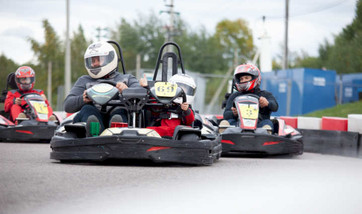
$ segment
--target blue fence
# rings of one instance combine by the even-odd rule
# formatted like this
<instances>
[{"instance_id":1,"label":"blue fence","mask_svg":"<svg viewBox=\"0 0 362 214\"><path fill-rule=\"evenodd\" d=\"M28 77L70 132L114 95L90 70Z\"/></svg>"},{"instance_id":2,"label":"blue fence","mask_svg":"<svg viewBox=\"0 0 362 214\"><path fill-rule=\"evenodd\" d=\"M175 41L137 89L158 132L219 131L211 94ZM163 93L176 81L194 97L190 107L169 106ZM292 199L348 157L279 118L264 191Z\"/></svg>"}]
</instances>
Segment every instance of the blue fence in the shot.
<instances>
[{"instance_id":1,"label":"blue fence","mask_svg":"<svg viewBox=\"0 0 362 214\"><path fill-rule=\"evenodd\" d=\"M336 82L338 83L339 89L338 87L339 91L338 94L340 98L339 103L345 103L357 101L362 99L362 73L356 73L354 74L350 74L338 75Z\"/></svg>"},{"instance_id":2,"label":"blue fence","mask_svg":"<svg viewBox=\"0 0 362 214\"><path fill-rule=\"evenodd\" d=\"M276 116L288 115L292 116L305 114L310 112L335 106L338 102L338 85L336 82L337 76L336 71L304 68L282 70L275 72L263 73L262 85L262 89L265 89L273 93L279 104L279 110L272 115Z\"/></svg>"}]
</instances>

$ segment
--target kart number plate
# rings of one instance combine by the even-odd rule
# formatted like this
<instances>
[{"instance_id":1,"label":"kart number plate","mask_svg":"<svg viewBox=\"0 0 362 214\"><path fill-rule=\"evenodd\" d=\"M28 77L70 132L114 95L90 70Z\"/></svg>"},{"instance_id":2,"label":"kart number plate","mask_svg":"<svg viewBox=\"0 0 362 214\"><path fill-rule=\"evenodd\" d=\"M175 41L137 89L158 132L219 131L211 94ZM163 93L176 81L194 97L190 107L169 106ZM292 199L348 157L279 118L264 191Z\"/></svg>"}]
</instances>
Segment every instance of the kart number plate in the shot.
<instances>
[{"instance_id":1,"label":"kart number plate","mask_svg":"<svg viewBox=\"0 0 362 214\"><path fill-rule=\"evenodd\" d=\"M155 85L156 92L156 96L161 97L174 97L176 94L177 84L172 83L168 82L156 82Z\"/></svg>"},{"instance_id":2,"label":"kart number plate","mask_svg":"<svg viewBox=\"0 0 362 214\"><path fill-rule=\"evenodd\" d=\"M46 103L42 101L32 101L30 102L31 104L35 109L38 114L48 114L48 109Z\"/></svg>"},{"instance_id":3,"label":"kart number plate","mask_svg":"<svg viewBox=\"0 0 362 214\"><path fill-rule=\"evenodd\" d=\"M258 112L257 105L255 104L240 104L239 102L239 108L242 115L242 118L247 119L252 119L254 120L258 118Z\"/></svg>"}]
</instances>

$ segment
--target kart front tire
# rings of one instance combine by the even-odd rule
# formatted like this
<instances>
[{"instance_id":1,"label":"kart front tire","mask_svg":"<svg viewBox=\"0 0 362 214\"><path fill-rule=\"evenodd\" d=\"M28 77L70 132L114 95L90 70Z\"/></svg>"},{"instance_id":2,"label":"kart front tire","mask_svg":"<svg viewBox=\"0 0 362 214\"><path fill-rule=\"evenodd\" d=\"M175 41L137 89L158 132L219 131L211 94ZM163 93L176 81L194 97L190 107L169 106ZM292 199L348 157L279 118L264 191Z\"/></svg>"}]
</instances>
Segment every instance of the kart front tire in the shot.
<instances>
[{"instance_id":1,"label":"kart front tire","mask_svg":"<svg viewBox=\"0 0 362 214\"><path fill-rule=\"evenodd\" d=\"M198 135L193 133L188 133L190 134L185 134L180 137L180 140L187 141L197 141L199 140L199 136Z\"/></svg>"}]
</instances>

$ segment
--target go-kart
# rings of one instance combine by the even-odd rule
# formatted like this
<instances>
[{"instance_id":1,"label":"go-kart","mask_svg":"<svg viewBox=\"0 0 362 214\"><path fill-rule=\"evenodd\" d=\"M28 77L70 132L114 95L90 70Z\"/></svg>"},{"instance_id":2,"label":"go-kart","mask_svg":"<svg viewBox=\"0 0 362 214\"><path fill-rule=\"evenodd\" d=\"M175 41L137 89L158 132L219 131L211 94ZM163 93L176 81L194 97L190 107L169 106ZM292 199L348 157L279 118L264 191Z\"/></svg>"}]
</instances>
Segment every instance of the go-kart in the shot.
<instances>
[{"instance_id":1,"label":"go-kart","mask_svg":"<svg viewBox=\"0 0 362 214\"><path fill-rule=\"evenodd\" d=\"M271 129L257 128L259 113L259 96L252 94L240 95L234 99L234 105L238 113L238 121L236 126L230 126L218 127L226 130L222 132L222 154L228 154L237 153L245 155L258 155L262 156L273 155L299 155L303 153L303 146L302 135L296 130L290 126L285 124L284 120L277 118L272 119L274 131L272 133Z\"/></svg>"},{"instance_id":2,"label":"go-kart","mask_svg":"<svg viewBox=\"0 0 362 214\"><path fill-rule=\"evenodd\" d=\"M171 107L174 100L180 97L184 100L186 99L185 94L181 88L174 84L167 82L167 66L163 65L162 81L156 81L158 66L163 48L169 43L165 43L161 48L153 81L150 81L150 88L129 88L124 90L120 94L115 87L115 83L107 81L101 81L87 90L87 95L99 109L107 114L115 108L120 108L126 110L128 119L127 123L116 123L107 128L99 135L88 137L85 123L73 123L71 118L65 119L56 132L50 143L52 151L50 155L50 159L60 160L61 162L82 161L103 161L109 159L147 159L157 162L169 162L185 164L202 165L210 165L220 157L221 153L221 136L217 134L216 130L209 127L202 127L202 121L198 120L194 122L194 127L181 126L177 126L172 137L162 137L154 130L146 128L151 121L147 121L150 109L153 108L161 109L161 111L174 111ZM170 55L177 56L173 53L169 52L164 55L163 62L167 62L167 59ZM179 49L176 44L170 43L174 45ZM173 70L173 74L178 71Z\"/></svg>"},{"instance_id":3,"label":"go-kart","mask_svg":"<svg viewBox=\"0 0 362 214\"><path fill-rule=\"evenodd\" d=\"M25 142L49 142L58 124L59 118L56 117L58 121L48 121L48 111L47 106L43 98L39 94L33 93L26 93L20 97L23 101L21 106L24 110L24 112L27 118L17 118L17 124L15 124L9 120L9 114L2 111L0 113L0 141ZM17 84L13 84L14 73L8 74L6 90L3 91L1 99L2 103L5 99L6 93L9 87L15 88Z\"/></svg>"}]
</instances>

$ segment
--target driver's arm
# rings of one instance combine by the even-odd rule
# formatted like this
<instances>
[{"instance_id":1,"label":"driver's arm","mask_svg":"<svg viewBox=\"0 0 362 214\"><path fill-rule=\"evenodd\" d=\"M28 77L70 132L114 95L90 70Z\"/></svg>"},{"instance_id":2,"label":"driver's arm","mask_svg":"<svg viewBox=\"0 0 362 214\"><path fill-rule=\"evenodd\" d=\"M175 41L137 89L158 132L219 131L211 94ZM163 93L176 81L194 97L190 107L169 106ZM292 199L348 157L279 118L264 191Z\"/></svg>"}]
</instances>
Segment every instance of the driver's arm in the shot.
<instances>
[{"instance_id":1,"label":"driver's arm","mask_svg":"<svg viewBox=\"0 0 362 214\"><path fill-rule=\"evenodd\" d=\"M21 105L21 98L17 97L16 99L15 97L14 104L19 105Z\"/></svg>"},{"instance_id":2,"label":"driver's arm","mask_svg":"<svg viewBox=\"0 0 362 214\"><path fill-rule=\"evenodd\" d=\"M123 82L117 82L116 87L119 91L119 93L122 93L123 90L129 87Z\"/></svg>"},{"instance_id":3,"label":"driver's arm","mask_svg":"<svg viewBox=\"0 0 362 214\"><path fill-rule=\"evenodd\" d=\"M188 125L188 126L192 125L192 123L195 119L194 113L192 109L188 106L190 105L186 103L182 103L180 107L181 107L182 111L182 122L184 125Z\"/></svg>"},{"instance_id":4,"label":"driver's arm","mask_svg":"<svg viewBox=\"0 0 362 214\"><path fill-rule=\"evenodd\" d=\"M237 115L234 115L233 110L232 112L233 102L234 100L237 95L234 93L235 94L231 94L227 101L223 116L223 120L224 119L226 120L233 119L237 118Z\"/></svg>"},{"instance_id":5,"label":"driver's arm","mask_svg":"<svg viewBox=\"0 0 362 214\"><path fill-rule=\"evenodd\" d=\"M83 102L85 103L89 103L93 101L89 98L88 98L87 94L87 90L84 90L83 95Z\"/></svg>"},{"instance_id":6,"label":"driver's arm","mask_svg":"<svg viewBox=\"0 0 362 214\"><path fill-rule=\"evenodd\" d=\"M139 81L132 75L128 74L124 74L120 77L121 79L117 81L116 89L117 87L119 91L121 93L124 89L129 88L141 87Z\"/></svg>"},{"instance_id":7,"label":"driver's arm","mask_svg":"<svg viewBox=\"0 0 362 214\"><path fill-rule=\"evenodd\" d=\"M46 94L40 94L41 97L45 100L47 100L46 96L44 95Z\"/></svg>"},{"instance_id":8,"label":"driver's arm","mask_svg":"<svg viewBox=\"0 0 362 214\"><path fill-rule=\"evenodd\" d=\"M6 112L10 112L11 107L15 104L16 100L16 98L14 94L10 91L8 91L4 104L4 111Z\"/></svg>"},{"instance_id":9,"label":"driver's arm","mask_svg":"<svg viewBox=\"0 0 362 214\"><path fill-rule=\"evenodd\" d=\"M144 76L141 78L140 78L139 82L142 87L148 87L148 81L145 73Z\"/></svg>"},{"instance_id":10,"label":"driver's arm","mask_svg":"<svg viewBox=\"0 0 362 214\"><path fill-rule=\"evenodd\" d=\"M263 96L267 99L268 103L268 105L267 106L270 111L275 112L278 110L278 104L275 98L270 92L266 92Z\"/></svg>"},{"instance_id":11,"label":"driver's arm","mask_svg":"<svg viewBox=\"0 0 362 214\"><path fill-rule=\"evenodd\" d=\"M64 101L64 108L67 113L73 113L79 111L82 107L82 106L86 104L86 103L83 99L84 92L86 89L86 83L90 81L86 79L89 78L85 76L81 76L76 82L72 88L70 92L67 96Z\"/></svg>"},{"instance_id":12,"label":"driver's arm","mask_svg":"<svg viewBox=\"0 0 362 214\"><path fill-rule=\"evenodd\" d=\"M128 77L127 85L129 88L140 87L142 86L140 84L136 77L133 77L135 76L129 74Z\"/></svg>"}]
</instances>

